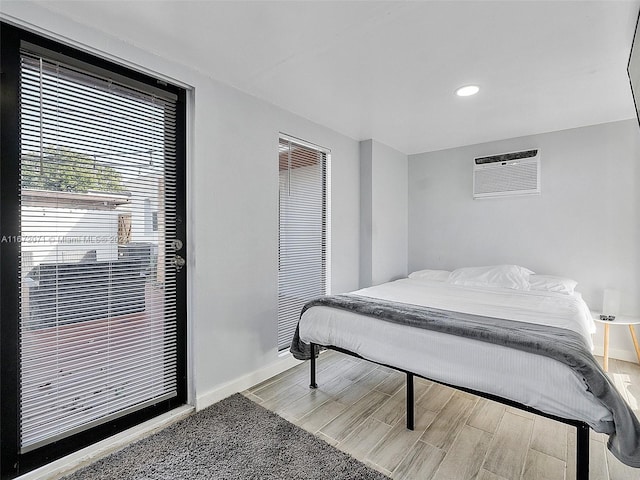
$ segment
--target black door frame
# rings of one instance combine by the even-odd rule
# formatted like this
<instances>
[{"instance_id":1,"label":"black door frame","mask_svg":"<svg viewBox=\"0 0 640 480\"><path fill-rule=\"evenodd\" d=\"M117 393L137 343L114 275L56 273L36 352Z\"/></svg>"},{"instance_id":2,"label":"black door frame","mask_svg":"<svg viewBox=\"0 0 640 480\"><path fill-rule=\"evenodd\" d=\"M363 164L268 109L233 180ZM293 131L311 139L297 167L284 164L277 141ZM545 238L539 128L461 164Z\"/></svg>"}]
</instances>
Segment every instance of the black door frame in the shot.
<instances>
[{"instance_id":1,"label":"black door frame","mask_svg":"<svg viewBox=\"0 0 640 480\"><path fill-rule=\"evenodd\" d=\"M19 305L20 299L18 286L20 245L17 238L20 233L20 163L19 159L20 151L20 47L22 42L27 42L141 83L177 94L176 209L176 234L184 246L180 253L186 257L187 234L186 217L186 91L136 71L10 25L0 21L0 289L0 479L13 478L161 414L187 402L187 338L186 267L176 273L177 341L177 396L128 415L60 440L26 453L20 453L19 444Z\"/></svg>"}]
</instances>

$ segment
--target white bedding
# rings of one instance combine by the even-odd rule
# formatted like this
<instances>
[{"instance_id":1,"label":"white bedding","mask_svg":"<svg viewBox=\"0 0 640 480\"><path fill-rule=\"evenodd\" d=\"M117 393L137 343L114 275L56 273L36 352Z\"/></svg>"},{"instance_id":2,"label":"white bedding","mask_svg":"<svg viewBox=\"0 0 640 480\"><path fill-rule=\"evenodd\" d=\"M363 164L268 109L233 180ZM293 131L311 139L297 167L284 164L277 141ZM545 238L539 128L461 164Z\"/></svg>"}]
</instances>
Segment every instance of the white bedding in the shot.
<instances>
[{"instance_id":1,"label":"white bedding","mask_svg":"<svg viewBox=\"0 0 640 480\"><path fill-rule=\"evenodd\" d=\"M582 380L571 369L553 359L505 347L447 334L397 324L328 307L316 306L306 311L299 322L300 337L303 341L344 348L370 360L404 369L435 380L500 396L557 416L584 421L598 432L608 432L612 418L610 411L588 392ZM414 279L404 279L352 292L359 295L473 314L548 325L574 330L582 335L592 346L591 335L595 327L588 308L578 293L571 295L551 292L527 291L498 288L466 287L433 281Z\"/></svg>"}]
</instances>

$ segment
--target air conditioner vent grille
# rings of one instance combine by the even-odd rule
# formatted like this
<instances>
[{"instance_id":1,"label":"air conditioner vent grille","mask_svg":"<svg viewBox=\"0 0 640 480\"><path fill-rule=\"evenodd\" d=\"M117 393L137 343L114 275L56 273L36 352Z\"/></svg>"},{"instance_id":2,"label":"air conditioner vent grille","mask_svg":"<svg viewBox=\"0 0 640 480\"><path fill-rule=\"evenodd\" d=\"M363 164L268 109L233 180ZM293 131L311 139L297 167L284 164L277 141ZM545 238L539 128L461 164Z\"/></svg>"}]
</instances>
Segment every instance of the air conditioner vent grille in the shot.
<instances>
[{"instance_id":1,"label":"air conditioner vent grille","mask_svg":"<svg viewBox=\"0 0 640 480\"><path fill-rule=\"evenodd\" d=\"M484 194L498 192L514 192L524 190L535 190L537 186L537 166L534 164L527 164L523 165L513 165L497 174L497 172L490 170L484 170L476 173L476 194Z\"/></svg>"},{"instance_id":2,"label":"air conditioner vent grille","mask_svg":"<svg viewBox=\"0 0 640 480\"><path fill-rule=\"evenodd\" d=\"M536 157L538 153L538 149L509 153L484 157L479 157L475 159L475 164L478 165L490 163L494 163Z\"/></svg>"}]
</instances>

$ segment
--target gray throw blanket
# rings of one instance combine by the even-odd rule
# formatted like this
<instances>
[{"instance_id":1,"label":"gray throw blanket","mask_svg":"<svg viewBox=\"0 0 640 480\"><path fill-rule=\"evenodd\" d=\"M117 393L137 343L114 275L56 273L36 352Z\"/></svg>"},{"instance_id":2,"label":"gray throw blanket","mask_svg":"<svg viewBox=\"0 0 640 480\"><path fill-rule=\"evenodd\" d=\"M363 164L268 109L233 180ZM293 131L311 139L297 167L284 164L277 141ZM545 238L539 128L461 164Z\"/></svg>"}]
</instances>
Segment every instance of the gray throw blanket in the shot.
<instances>
[{"instance_id":1,"label":"gray throw blanket","mask_svg":"<svg viewBox=\"0 0 640 480\"><path fill-rule=\"evenodd\" d=\"M608 449L622 462L630 466L640 468L640 422L592 355L584 337L570 330L555 327L474 315L364 297L357 295L344 294L320 297L309 302L303 307L301 315L312 306L323 306L341 309L391 322L469 338L549 357L570 367L584 381L586 388L613 414L613 423L609 432ZM311 357L310 346L300 340L298 327L295 332L290 351L296 359L305 360Z\"/></svg>"}]
</instances>

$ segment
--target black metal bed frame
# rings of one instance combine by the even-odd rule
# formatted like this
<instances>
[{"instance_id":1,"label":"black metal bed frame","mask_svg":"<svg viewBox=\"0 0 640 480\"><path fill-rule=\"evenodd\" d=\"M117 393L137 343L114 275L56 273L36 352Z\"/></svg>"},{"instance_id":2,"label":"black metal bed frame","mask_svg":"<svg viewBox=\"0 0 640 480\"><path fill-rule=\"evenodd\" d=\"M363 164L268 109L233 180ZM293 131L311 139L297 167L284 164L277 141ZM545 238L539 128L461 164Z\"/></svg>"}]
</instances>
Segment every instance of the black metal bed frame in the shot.
<instances>
[{"instance_id":1,"label":"black metal bed frame","mask_svg":"<svg viewBox=\"0 0 640 480\"><path fill-rule=\"evenodd\" d=\"M326 348L396 370L406 374L406 417L407 429L414 430L415 413L414 406L414 384L413 380L415 376L474 395L531 413L538 415L575 427L577 431L576 452L576 480L589 480L589 449L590 427L585 422L564 418L549 414L511 400L486 393L437 381L394 366L366 359L356 353L338 347L311 343L310 376L310 388L317 388L316 377L316 347Z\"/></svg>"}]
</instances>

